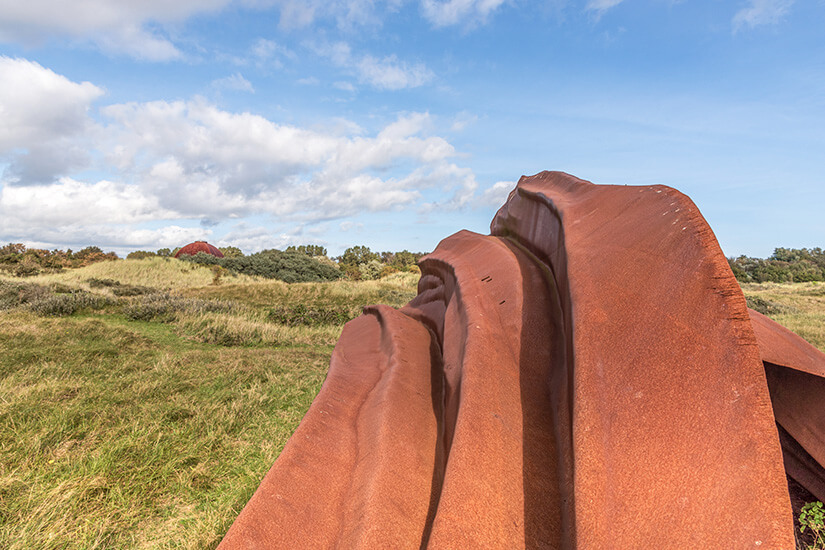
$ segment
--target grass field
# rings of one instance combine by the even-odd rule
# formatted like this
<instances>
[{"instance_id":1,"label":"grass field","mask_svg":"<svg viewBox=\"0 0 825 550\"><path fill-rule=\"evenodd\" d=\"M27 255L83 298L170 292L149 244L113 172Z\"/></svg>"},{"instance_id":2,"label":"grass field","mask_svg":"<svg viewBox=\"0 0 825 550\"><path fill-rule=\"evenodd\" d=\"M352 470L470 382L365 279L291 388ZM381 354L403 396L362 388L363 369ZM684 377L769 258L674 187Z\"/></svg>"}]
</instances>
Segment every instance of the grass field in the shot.
<instances>
[{"instance_id":1,"label":"grass field","mask_svg":"<svg viewBox=\"0 0 825 550\"><path fill-rule=\"evenodd\" d=\"M399 307L414 297L417 275L398 274L379 281L292 284L223 275L216 281L211 269L166 258L101 263L57 274L24 279L0 278L0 461L0 549L79 548L213 548L240 511L300 421L324 379L330 355L345 320L357 315L364 304L381 303ZM825 284L773 285L745 285L749 303L825 350Z\"/></svg>"},{"instance_id":2,"label":"grass field","mask_svg":"<svg viewBox=\"0 0 825 550\"><path fill-rule=\"evenodd\" d=\"M768 316L800 336L821 350L825 351L825 283L819 282L809 283L753 283L743 284L742 288L750 307Z\"/></svg>"},{"instance_id":3,"label":"grass field","mask_svg":"<svg viewBox=\"0 0 825 550\"><path fill-rule=\"evenodd\" d=\"M346 319L357 315L364 304L379 303L401 306L414 296L417 276L405 273L377 282L343 282L287 285L276 281L224 276L216 286L212 270L173 260L154 259L103 263L58 274L25 279L0 279L0 459L0 549L75 548L213 548L231 524L300 421L325 377L330 354Z\"/></svg>"}]
</instances>

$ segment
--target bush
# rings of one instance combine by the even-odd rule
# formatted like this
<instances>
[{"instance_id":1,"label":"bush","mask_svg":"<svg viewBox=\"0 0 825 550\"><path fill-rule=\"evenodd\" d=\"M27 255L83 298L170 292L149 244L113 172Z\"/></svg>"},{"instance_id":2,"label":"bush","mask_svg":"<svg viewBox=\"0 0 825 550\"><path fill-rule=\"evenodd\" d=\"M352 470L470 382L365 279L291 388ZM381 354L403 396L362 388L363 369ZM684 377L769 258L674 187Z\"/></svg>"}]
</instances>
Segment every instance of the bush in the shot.
<instances>
[{"instance_id":1,"label":"bush","mask_svg":"<svg viewBox=\"0 0 825 550\"><path fill-rule=\"evenodd\" d=\"M149 258L157 256L156 252L144 251L140 250L138 251L134 251L127 254L126 259L133 259L137 260L142 259Z\"/></svg>"},{"instance_id":2,"label":"bush","mask_svg":"<svg viewBox=\"0 0 825 550\"><path fill-rule=\"evenodd\" d=\"M99 310L113 303L111 299L86 292L81 291L67 294L50 294L32 302L27 307L38 316L69 316L81 310Z\"/></svg>"},{"instance_id":3,"label":"bush","mask_svg":"<svg viewBox=\"0 0 825 550\"><path fill-rule=\"evenodd\" d=\"M374 280L379 278L381 273L384 266L383 264L376 260L372 260L364 264L358 265L362 281L363 280Z\"/></svg>"},{"instance_id":4,"label":"bush","mask_svg":"<svg viewBox=\"0 0 825 550\"><path fill-rule=\"evenodd\" d=\"M743 255L736 258L727 258L736 279L742 282L800 282L821 281L825 280L825 253L821 248L805 249L795 249L777 248L768 259L752 258Z\"/></svg>"},{"instance_id":5,"label":"bush","mask_svg":"<svg viewBox=\"0 0 825 550\"><path fill-rule=\"evenodd\" d=\"M185 256L179 259L202 265L214 265L222 267L231 272L280 280L290 283L297 282L320 282L336 280L341 278L342 274L337 268L330 265L316 260L304 254L296 252L283 252L276 250L267 250L249 256L228 258L219 258L202 252L191 256Z\"/></svg>"},{"instance_id":6,"label":"bush","mask_svg":"<svg viewBox=\"0 0 825 550\"><path fill-rule=\"evenodd\" d=\"M194 298L184 298L171 295L167 293L157 293L144 296L138 299L133 300L123 307L123 313L129 320L170 322L175 320L177 313L198 314L209 312L228 312L234 309L235 305L231 302L216 300L206 300Z\"/></svg>"},{"instance_id":7,"label":"bush","mask_svg":"<svg viewBox=\"0 0 825 550\"><path fill-rule=\"evenodd\" d=\"M46 287L40 285L27 283L22 283L0 280L0 311L27 304L47 297L50 293Z\"/></svg>"}]
</instances>

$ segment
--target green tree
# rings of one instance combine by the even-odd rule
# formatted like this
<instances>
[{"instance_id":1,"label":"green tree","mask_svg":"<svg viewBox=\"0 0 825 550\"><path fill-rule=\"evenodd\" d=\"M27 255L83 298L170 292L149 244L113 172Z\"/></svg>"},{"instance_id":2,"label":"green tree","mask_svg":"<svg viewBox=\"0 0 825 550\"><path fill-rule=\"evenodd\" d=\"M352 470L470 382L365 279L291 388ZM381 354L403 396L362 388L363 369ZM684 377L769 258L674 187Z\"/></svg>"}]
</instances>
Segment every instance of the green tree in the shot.
<instances>
[{"instance_id":1,"label":"green tree","mask_svg":"<svg viewBox=\"0 0 825 550\"><path fill-rule=\"evenodd\" d=\"M172 251L168 248L161 248L156 251L156 255L160 257L169 257L172 255Z\"/></svg>"},{"instance_id":2,"label":"green tree","mask_svg":"<svg viewBox=\"0 0 825 550\"><path fill-rule=\"evenodd\" d=\"M376 260L370 260L369 262L362 264L358 266L362 280L374 280L379 278L381 273L384 266L380 261Z\"/></svg>"},{"instance_id":3,"label":"green tree","mask_svg":"<svg viewBox=\"0 0 825 550\"><path fill-rule=\"evenodd\" d=\"M143 259L158 256L155 252L139 250L138 251L134 251L127 254L126 259Z\"/></svg>"},{"instance_id":4,"label":"green tree","mask_svg":"<svg viewBox=\"0 0 825 550\"><path fill-rule=\"evenodd\" d=\"M229 258L235 258L244 257L244 253L239 248L232 246L228 246L226 247L218 247L222 254L223 252L224 257Z\"/></svg>"},{"instance_id":5,"label":"green tree","mask_svg":"<svg viewBox=\"0 0 825 550\"><path fill-rule=\"evenodd\" d=\"M347 266L357 266L368 263L373 260L380 261L379 255L373 252L367 246L355 246L353 247L347 248L343 254L337 258L340 265Z\"/></svg>"},{"instance_id":6,"label":"green tree","mask_svg":"<svg viewBox=\"0 0 825 550\"><path fill-rule=\"evenodd\" d=\"M327 256L327 250L325 247L318 245L301 245L297 246L291 245L286 248L285 252L296 252L300 253L305 254L311 257L320 256Z\"/></svg>"}]
</instances>

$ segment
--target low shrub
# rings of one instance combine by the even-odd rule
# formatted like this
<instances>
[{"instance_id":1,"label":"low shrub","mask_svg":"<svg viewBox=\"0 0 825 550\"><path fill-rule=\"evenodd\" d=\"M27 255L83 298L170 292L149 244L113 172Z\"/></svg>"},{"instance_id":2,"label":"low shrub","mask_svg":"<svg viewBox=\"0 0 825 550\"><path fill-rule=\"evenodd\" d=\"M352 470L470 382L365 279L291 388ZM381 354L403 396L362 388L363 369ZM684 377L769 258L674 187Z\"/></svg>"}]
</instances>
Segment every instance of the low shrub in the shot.
<instances>
[{"instance_id":1,"label":"low shrub","mask_svg":"<svg viewBox=\"0 0 825 550\"><path fill-rule=\"evenodd\" d=\"M750 296L746 296L746 301L749 308L767 316L789 313L795 313L794 308L777 303L760 297Z\"/></svg>"},{"instance_id":2,"label":"low shrub","mask_svg":"<svg viewBox=\"0 0 825 550\"><path fill-rule=\"evenodd\" d=\"M0 310L10 309L18 306L27 304L38 300L44 298L50 294L49 289L43 286L35 284L0 280Z\"/></svg>"},{"instance_id":3,"label":"low shrub","mask_svg":"<svg viewBox=\"0 0 825 550\"><path fill-rule=\"evenodd\" d=\"M92 294L88 292L79 291L65 294L48 294L28 304L28 309L37 315L42 316L68 316L82 310L100 310L113 303L113 300L104 296Z\"/></svg>"},{"instance_id":4,"label":"low shrub","mask_svg":"<svg viewBox=\"0 0 825 550\"><path fill-rule=\"evenodd\" d=\"M288 283L303 282L320 282L336 280L342 278L342 273L335 267L326 262L322 262L299 252L283 252L276 250L267 250L249 256L220 258L201 252L195 255L183 256L179 259L202 265L219 266L231 272L272 279L277 279Z\"/></svg>"},{"instance_id":5,"label":"low shrub","mask_svg":"<svg viewBox=\"0 0 825 550\"><path fill-rule=\"evenodd\" d=\"M154 293L132 300L123 307L123 314L130 320L169 322L174 321L178 313L197 314L208 312L229 312L236 308L234 303L221 300L206 300L194 298L184 298L164 293Z\"/></svg>"}]
</instances>

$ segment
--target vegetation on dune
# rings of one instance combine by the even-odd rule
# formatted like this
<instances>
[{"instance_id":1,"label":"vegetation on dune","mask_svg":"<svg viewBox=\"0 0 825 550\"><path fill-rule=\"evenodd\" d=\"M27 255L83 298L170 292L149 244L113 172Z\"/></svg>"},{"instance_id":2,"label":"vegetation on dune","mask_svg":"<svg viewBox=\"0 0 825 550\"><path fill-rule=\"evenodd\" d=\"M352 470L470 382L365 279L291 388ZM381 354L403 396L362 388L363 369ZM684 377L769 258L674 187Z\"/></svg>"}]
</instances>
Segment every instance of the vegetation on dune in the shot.
<instances>
[{"instance_id":1,"label":"vegetation on dune","mask_svg":"<svg viewBox=\"0 0 825 550\"><path fill-rule=\"evenodd\" d=\"M0 548L213 548L259 484L319 390L344 321L365 305L378 302L402 305L414 296L417 276L405 272L379 281L286 284L280 281L227 275L223 284L214 285L211 267L157 257L114 262L26 278L0 277L0 447ZM65 296L79 307L55 311L44 305Z\"/></svg>"},{"instance_id":2,"label":"vegetation on dune","mask_svg":"<svg viewBox=\"0 0 825 550\"><path fill-rule=\"evenodd\" d=\"M327 282L287 282L239 273L222 265L175 260L166 251L124 261L96 261L74 269L44 267L22 279L11 268L0 269L0 443L0 547L12 549L145 547L160 548L213 548L254 491L320 389L333 347L346 321L360 314L363 306L379 302L400 308L416 295L418 253L374 253L365 247L355 247L337 259L351 277ZM748 303L825 351L825 283L762 283L742 283ZM332 267L325 250L306 246L270 256L297 257ZM821 523L815 506L804 518L808 538ZM227 261L256 257L229 250Z\"/></svg>"},{"instance_id":3,"label":"vegetation on dune","mask_svg":"<svg viewBox=\"0 0 825 550\"><path fill-rule=\"evenodd\" d=\"M825 350L825 283L813 282L809 283L749 283L741 285L749 307L772 318L821 350Z\"/></svg>"},{"instance_id":4,"label":"vegetation on dune","mask_svg":"<svg viewBox=\"0 0 825 550\"><path fill-rule=\"evenodd\" d=\"M19 277L31 276L46 272L56 272L65 268L80 267L103 261L117 260L117 255L112 252L106 253L96 246L89 246L75 253L70 249L66 251L58 250L49 250L29 248L19 243L10 243L0 248L0 273L4 272Z\"/></svg>"},{"instance_id":5,"label":"vegetation on dune","mask_svg":"<svg viewBox=\"0 0 825 550\"><path fill-rule=\"evenodd\" d=\"M335 266L315 259L299 252L284 252L277 250L266 250L249 256L220 258L201 252L195 255L187 256L181 256L181 260L202 265L216 266L233 273L281 280L288 283L303 282L322 282L340 279L343 275Z\"/></svg>"},{"instance_id":6,"label":"vegetation on dune","mask_svg":"<svg viewBox=\"0 0 825 550\"><path fill-rule=\"evenodd\" d=\"M736 258L727 258L735 277L742 283L755 282L759 283L770 282L802 282L825 281L825 253L821 248L805 249L807 248L798 249L776 248L773 254L767 259L751 258L743 255Z\"/></svg>"}]
</instances>

